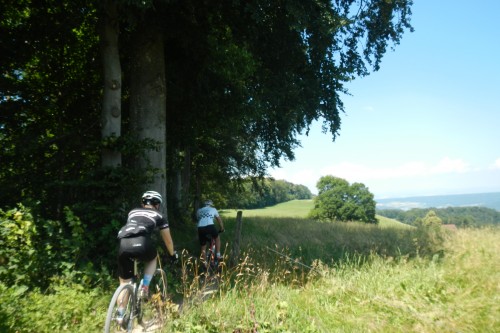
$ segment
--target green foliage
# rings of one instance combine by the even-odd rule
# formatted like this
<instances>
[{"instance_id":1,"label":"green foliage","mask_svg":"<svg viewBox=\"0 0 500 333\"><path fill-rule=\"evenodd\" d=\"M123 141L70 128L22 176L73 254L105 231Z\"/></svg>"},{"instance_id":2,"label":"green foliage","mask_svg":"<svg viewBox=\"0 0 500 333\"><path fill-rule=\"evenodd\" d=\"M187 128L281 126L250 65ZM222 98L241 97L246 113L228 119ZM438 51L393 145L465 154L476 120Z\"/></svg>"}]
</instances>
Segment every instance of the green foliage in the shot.
<instances>
[{"instance_id":1,"label":"green foliage","mask_svg":"<svg viewBox=\"0 0 500 333\"><path fill-rule=\"evenodd\" d=\"M106 311L109 300L96 289L87 289L77 284L71 284L67 286L58 286L52 293L28 292L17 287L8 287L0 282L0 319L0 331L5 332L24 332L28 333L57 332L98 332L102 330Z\"/></svg>"},{"instance_id":2,"label":"green foliage","mask_svg":"<svg viewBox=\"0 0 500 333\"><path fill-rule=\"evenodd\" d=\"M70 281L78 281L84 285L90 285L95 283L97 279L97 274L91 262L87 260L88 251L91 241L85 237L86 233L80 219L68 208L64 209L65 217L63 221L46 220L32 215L31 210L19 204L18 208L5 211L0 210L0 227L1 233L0 260L2 264L0 270L0 281L9 286L13 285L44 289L48 288L51 282L66 283Z\"/></svg>"},{"instance_id":3,"label":"green foliage","mask_svg":"<svg viewBox=\"0 0 500 333\"><path fill-rule=\"evenodd\" d=\"M341 94L346 91L345 84L378 68L387 46L398 44L404 32L410 30L411 0L383 3L373 0L357 5L340 2L292 1L285 6L278 2L254 3L223 1L214 6L190 0L157 2L128 0L118 2L120 16L116 25L120 30L120 45L128 45L119 53L123 76L128 78L135 65L130 49L136 44L132 37L148 35L147 29L163 33L167 79L167 115L162 126L166 126L166 163L155 170L140 170L150 179L158 169L166 170L171 199L179 200L172 205L180 213L187 212L196 198L210 190L211 186L223 187L232 180L244 177L264 177L269 166L278 166L282 158L293 159L298 135L307 131L314 120L323 119L325 129L335 138L340 130L340 115L343 109ZM90 207L96 192L86 193L96 179L87 176L100 174L101 150L111 148L127 153L119 138L101 141L102 62L99 53L99 27L105 13L100 3L79 0L64 2L50 0L41 2L5 0L0 3L1 67L0 109L2 116L0 131L2 169L0 173L0 201L3 209L13 208L18 203L40 202L39 212L45 218L62 220L62 207ZM138 136L130 130L130 87L134 81L122 80L122 135L128 138ZM131 195L128 184L139 184L130 178L122 178L104 191L106 199ZM129 169L141 155L124 156L122 168ZM92 221L75 209L85 225L99 224L97 214L92 214ZM116 208L115 202L98 201L100 210L105 204ZM100 218L106 223L116 218L107 214ZM273 196L281 198L281 191Z\"/></svg>"},{"instance_id":4,"label":"green foliage","mask_svg":"<svg viewBox=\"0 0 500 333\"><path fill-rule=\"evenodd\" d=\"M0 211L0 231L1 235L0 240L0 280L10 285L15 284L21 284L29 285L36 275L40 268L33 259L35 257L36 251L34 247L35 243L34 239L37 233L36 226L30 213L22 211L23 207L21 205L20 210L14 209L6 212Z\"/></svg>"},{"instance_id":5,"label":"green foliage","mask_svg":"<svg viewBox=\"0 0 500 333\"><path fill-rule=\"evenodd\" d=\"M420 220L416 220L415 223L417 226L421 226L429 228L432 228L441 227L442 223L442 220L437 216L434 210L430 210L425 216L424 218Z\"/></svg>"},{"instance_id":6,"label":"green foliage","mask_svg":"<svg viewBox=\"0 0 500 333\"><path fill-rule=\"evenodd\" d=\"M6 1L1 4L0 32L2 36L1 49L9 51L0 53L1 78L0 105L2 116L0 131L2 168L0 172L0 196L1 208L14 207L17 203L31 200L41 202L46 217L54 217L61 212L61 208L74 200L75 190L69 185L78 179L85 171L95 167L98 154L95 144L100 130L98 124L98 101L100 78L95 72L99 64L97 50L98 40L93 32L95 23L93 5L87 2L86 10L82 10L82 1L76 1L70 5L52 1L46 1L35 4L30 1Z\"/></svg>"},{"instance_id":7,"label":"green foliage","mask_svg":"<svg viewBox=\"0 0 500 333\"><path fill-rule=\"evenodd\" d=\"M317 182L318 194L314 199L315 203L314 207L309 216L314 219L320 220L339 221L361 221L367 223L377 223L375 215L375 208L376 204L373 195L366 186L360 183L353 183L351 186L346 180L333 176L324 176Z\"/></svg>"},{"instance_id":8,"label":"green foliage","mask_svg":"<svg viewBox=\"0 0 500 333\"><path fill-rule=\"evenodd\" d=\"M406 224L415 225L418 221L423 219L431 210L435 212L436 216L441 219L443 224L454 224L458 227L476 227L492 225L498 225L500 222L500 212L490 208L472 206L474 207L458 207L436 208L430 208L426 209L418 208L411 209L407 211L396 209L391 209L377 210L377 213L386 217L396 219Z\"/></svg>"},{"instance_id":9,"label":"green foliage","mask_svg":"<svg viewBox=\"0 0 500 333\"><path fill-rule=\"evenodd\" d=\"M252 3L224 1L217 6L201 6L190 1L171 2L165 10L163 31L168 31L166 42L167 88L169 92L167 122L168 178L189 188L192 197L209 192L214 184L218 187L234 179L250 176L263 177L268 166L278 166L282 157L293 161L295 148L299 146L297 135L308 131L313 120L323 119L325 132L330 132L334 139L340 130L340 116L343 105L340 96L346 89L343 85L358 76L368 75L370 64L376 69L387 45L398 42L405 30L411 30L409 23L411 1L385 3L381 12L379 1L369 1L369 5L310 1L291 1L285 6L278 2ZM254 201L248 200L248 204L255 205ZM170 197L177 197L174 190Z\"/></svg>"}]
</instances>

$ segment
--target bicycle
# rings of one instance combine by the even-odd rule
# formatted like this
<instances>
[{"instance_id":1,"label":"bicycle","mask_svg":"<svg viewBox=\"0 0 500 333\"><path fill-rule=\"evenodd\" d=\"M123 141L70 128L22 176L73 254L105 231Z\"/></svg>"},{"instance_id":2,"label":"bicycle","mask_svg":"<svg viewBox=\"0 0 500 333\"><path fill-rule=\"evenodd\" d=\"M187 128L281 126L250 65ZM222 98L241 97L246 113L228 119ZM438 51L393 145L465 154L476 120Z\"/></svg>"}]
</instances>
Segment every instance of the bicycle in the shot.
<instances>
[{"instance_id":1,"label":"bicycle","mask_svg":"<svg viewBox=\"0 0 500 333\"><path fill-rule=\"evenodd\" d=\"M105 324L104 333L119 332L132 332L136 320L142 326L144 331L155 325L161 326L164 319L164 310L167 298L167 276L164 270L159 266L154 273L149 288L149 295L141 295L142 281L138 267L138 259L130 259L134 261L134 275L130 283L124 284L119 286L114 293L108 308ZM125 309L123 316L118 316L118 307L120 306ZM161 265L159 255L157 259Z\"/></svg>"},{"instance_id":2,"label":"bicycle","mask_svg":"<svg viewBox=\"0 0 500 333\"><path fill-rule=\"evenodd\" d=\"M208 277L216 275L219 271L219 261L217 257L216 244L216 239L214 238L210 234L206 234L205 236L209 244L206 249L204 258L205 270ZM225 231L223 230L219 230L219 234Z\"/></svg>"}]
</instances>

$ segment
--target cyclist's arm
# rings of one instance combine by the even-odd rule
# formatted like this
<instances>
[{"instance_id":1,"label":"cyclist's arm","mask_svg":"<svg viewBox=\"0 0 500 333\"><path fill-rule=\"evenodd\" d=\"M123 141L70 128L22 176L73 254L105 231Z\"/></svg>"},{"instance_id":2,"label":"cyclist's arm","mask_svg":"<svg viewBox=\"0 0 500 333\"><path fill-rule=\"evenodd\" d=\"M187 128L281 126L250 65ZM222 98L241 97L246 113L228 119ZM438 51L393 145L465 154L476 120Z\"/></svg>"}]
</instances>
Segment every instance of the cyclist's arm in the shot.
<instances>
[{"instance_id":1,"label":"cyclist's arm","mask_svg":"<svg viewBox=\"0 0 500 333\"><path fill-rule=\"evenodd\" d=\"M170 230L169 228L165 228L160 230L160 234L163 240L170 256L174 255L175 252L174 247L173 241L171 235Z\"/></svg>"},{"instance_id":2,"label":"cyclist's arm","mask_svg":"<svg viewBox=\"0 0 500 333\"><path fill-rule=\"evenodd\" d=\"M219 224L221 230L224 230L225 229L224 226L223 222L220 216L216 216L216 219Z\"/></svg>"}]
</instances>

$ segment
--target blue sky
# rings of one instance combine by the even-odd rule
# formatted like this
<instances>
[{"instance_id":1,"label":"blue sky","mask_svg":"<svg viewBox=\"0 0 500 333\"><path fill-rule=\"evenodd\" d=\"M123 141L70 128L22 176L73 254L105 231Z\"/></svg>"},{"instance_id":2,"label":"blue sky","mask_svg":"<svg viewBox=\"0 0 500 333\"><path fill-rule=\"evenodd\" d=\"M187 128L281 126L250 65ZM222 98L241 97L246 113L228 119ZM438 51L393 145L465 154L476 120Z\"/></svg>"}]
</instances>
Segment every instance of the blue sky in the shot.
<instances>
[{"instance_id":1,"label":"blue sky","mask_svg":"<svg viewBox=\"0 0 500 333\"><path fill-rule=\"evenodd\" d=\"M300 136L302 147L295 150L296 160L284 161L281 168L270 171L272 177L308 186L313 193L317 193L316 184L321 176L330 175L365 184L377 198L493 192L500 192L500 29L497 22L500 17L500 0L479 0L474 2L462 0L415 0L412 9L413 14L411 21L415 31L404 35L400 45L386 53L382 61L381 69L364 78L359 78L347 86L352 96L344 96L345 113L342 117L340 135L333 143L330 135L321 133L321 122L314 123L308 136Z\"/></svg>"}]
</instances>

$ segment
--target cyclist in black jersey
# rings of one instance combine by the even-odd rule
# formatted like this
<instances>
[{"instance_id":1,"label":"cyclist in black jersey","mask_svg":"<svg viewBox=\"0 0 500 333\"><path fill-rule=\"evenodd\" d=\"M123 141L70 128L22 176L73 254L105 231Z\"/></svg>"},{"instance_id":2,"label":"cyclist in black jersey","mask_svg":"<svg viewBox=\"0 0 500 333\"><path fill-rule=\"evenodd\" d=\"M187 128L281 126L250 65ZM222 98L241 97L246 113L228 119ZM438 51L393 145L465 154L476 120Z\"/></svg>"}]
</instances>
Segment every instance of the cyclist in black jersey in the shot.
<instances>
[{"instance_id":1,"label":"cyclist in black jersey","mask_svg":"<svg viewBox=\"0 0 500 333\"><path fill-rule=\"evenodd\" d=\"M162 197L158 192L152 191L146 191L142 197L142 207L131 210L128 215L126 225L122 227L118 233L118 238L120 243L118 257L118 269L120 284L125 284L130 282L133 275L134 268L132 259L137 259L145 263L143 282L144 288L143 292L147 295L148 287L156 267L157 248L151 237L153 232L158 229L172 261L176 261L178 257L175 251L167 219L160 213L159 209L162 202Z\"/></svg>"}]
</instances>

